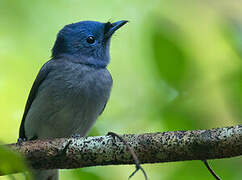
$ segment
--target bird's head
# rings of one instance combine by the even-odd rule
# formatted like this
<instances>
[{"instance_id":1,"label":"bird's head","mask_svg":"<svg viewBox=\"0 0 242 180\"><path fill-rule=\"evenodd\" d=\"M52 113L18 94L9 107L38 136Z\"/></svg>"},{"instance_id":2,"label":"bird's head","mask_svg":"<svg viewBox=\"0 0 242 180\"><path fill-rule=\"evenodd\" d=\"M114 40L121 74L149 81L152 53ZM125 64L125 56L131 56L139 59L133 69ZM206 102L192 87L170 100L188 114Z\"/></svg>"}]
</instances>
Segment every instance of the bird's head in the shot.
<instances>
[{"instance_id":1,"label":"bird's head","mask_svg":"<svg viewBox=\"0 0 242 180\"><path fill-rule=\"evenodd\" d=\"M93 65L95 66L106 67L109 62L109 53L110 39L114 32L128 22L123 20L124 21L120 21L113 23L109 23L111 22L104 23L92 21L83 21L67 25L58 33L56 41L54 46L52 50L52 58L66 57L64 56L70 57L76 61L76 62Z\"/></svg>"}]
</instances>

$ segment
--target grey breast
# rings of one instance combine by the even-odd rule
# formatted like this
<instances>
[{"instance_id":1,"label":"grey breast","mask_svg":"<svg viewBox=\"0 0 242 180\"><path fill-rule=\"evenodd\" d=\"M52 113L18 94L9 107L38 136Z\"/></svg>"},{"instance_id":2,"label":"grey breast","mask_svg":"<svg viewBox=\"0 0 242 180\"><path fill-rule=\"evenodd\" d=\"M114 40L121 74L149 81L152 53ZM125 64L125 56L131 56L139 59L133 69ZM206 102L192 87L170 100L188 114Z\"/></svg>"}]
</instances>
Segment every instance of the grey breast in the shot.
<instances>
[{"instance_id":1,"label":"grey breast","mask_svg":"<svg viewBox=\"0 0 242 180\"><path fill-rule=\"evenodd\" d=\"M56 63L49 73L46 79L41 84L34 100L26 117L25 124L26 135L28 139L34 137L43 138L66 137L77 133L84 137L92 126L103 109L109 97L112 84L112 77L106 68L99 68L99 69L85 65L70 62L66 61L67 62Z\"/></svg>"}]
</instances>

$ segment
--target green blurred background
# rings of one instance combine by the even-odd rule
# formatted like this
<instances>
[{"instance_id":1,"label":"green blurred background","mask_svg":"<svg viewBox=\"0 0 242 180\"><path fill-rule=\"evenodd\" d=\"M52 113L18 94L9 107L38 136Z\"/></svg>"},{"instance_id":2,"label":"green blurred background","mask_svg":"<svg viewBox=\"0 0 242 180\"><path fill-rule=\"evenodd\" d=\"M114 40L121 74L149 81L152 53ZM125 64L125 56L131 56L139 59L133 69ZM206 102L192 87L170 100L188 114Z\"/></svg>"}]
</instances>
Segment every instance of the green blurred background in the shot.
<instances>
[{"instance_id":1,"label":"green blurred background","mask_svg":"<svg viewBox=\"0 0 242 180\"><path fill-rule=\"evenodd\" d=\"M201 1L175 0L170 1L166 0L115 0L91 0L87 1L69 0L50 1L24 0L19 1L7 0L0 0L0 140L3 144L16 142L21 119L28 94L38 71L45 62L50 59L51 50L57 33L64 25L83 20L109 21L127 20L131 21L118 31L112 39L111 48L111 62L108 68L113 76L114 82L110 100L107 105L106 109L93 128L90 135L105 135L109 130L121 134L196 129L219 127L242 124L242 2L234 0L229 1L223 0L219 1L205 0ZM143 165L150 179L155 180L194 179L198 180L213 179L204 166L200 161ZM72 170L61 170L60 179L108 180L106 179L126 180L135 167L133 166L108 166L104 167L95 167ZM242 180L242 157L236 158L210 161L213 168L223 179ZM140 171L131 179L136 180L144 179ZM14 175L16 179L24 179L24 175ZM3 159L0 159L0 169L4 166ZM0 177L0 180L10 179L10 176ZM7 161L11 162L10 156L6 156ZM0 155L4 155L3 150Z\"/></svg>"}]
</instances>

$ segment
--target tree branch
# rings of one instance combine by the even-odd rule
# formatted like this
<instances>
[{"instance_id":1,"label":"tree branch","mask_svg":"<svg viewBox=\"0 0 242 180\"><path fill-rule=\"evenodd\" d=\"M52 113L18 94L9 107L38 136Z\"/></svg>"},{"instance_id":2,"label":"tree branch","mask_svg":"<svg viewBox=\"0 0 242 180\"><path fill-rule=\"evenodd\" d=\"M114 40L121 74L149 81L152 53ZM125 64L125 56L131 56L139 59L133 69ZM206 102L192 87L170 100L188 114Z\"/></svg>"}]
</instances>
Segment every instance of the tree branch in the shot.
<instances>
[{"instance_id":1,"label":"tree branch","mask_svg":"<svg viewBox=\"0 0 242 180\"><path fill-rule=\"evenodd\" d=\"M242 125L206 130L182 131L174 131L158 133L149 133L137 135L134 134L121 136L130 146L134 151L141 163L156 163L177 161L194 160L216 159L221 158L228 158L242 155ZM78 168L92 166L130 164L134 164L134 160L131 155L126 145L116 138L115 140L110 136L96 136L98 137L75 138L64 138L49 140L39 140L23 142L21 146L16 144L6 145L24 155L31 166L37 169L63 169Z\"/></svg>"}]
</instances>

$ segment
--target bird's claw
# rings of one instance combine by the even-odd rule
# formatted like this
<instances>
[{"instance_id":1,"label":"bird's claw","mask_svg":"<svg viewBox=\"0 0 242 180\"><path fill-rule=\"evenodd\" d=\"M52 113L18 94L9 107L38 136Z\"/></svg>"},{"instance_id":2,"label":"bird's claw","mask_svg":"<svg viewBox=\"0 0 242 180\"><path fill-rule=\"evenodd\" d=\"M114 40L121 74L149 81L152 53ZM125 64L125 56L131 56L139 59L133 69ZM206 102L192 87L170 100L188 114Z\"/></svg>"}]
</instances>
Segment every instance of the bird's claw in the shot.
<instances>
[{"instance_id":1,"label":"bird's claw","mask_svg":"<svg viewBox=\"0 0 242 180\"><path fill-rule=\"evenodd\" d=\"M23 142L27 141L27 139L25 138L19 138L17 139L17 143L20 147L21 146Z\"/></svg>"},{"instance_id":2,"label":"bird's claw","mask_svg":"<svg viewBox=\"0 0 242 180\"><path fill-rule=\"evenodd\" d=\"M80 138L81 136L82 135L75 133L77 134L72 134L71 137L74 138Z\"/></svg>"}]
</instances>

